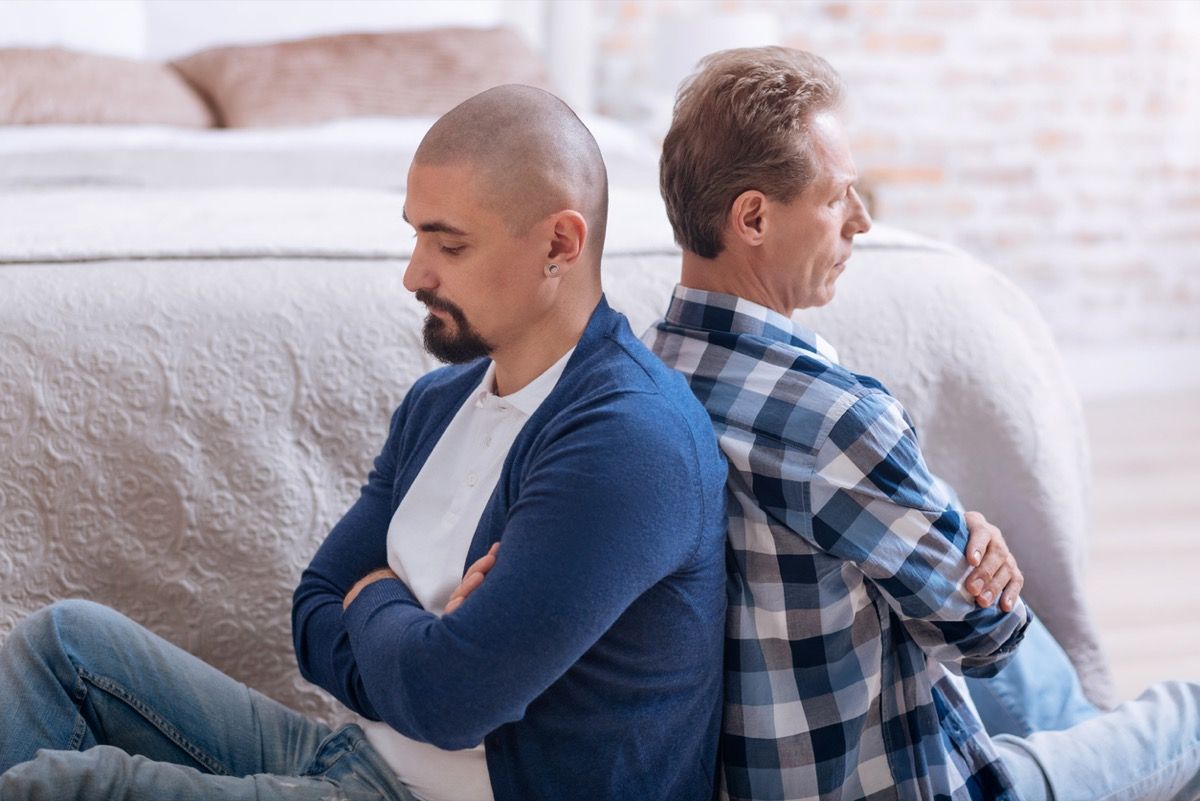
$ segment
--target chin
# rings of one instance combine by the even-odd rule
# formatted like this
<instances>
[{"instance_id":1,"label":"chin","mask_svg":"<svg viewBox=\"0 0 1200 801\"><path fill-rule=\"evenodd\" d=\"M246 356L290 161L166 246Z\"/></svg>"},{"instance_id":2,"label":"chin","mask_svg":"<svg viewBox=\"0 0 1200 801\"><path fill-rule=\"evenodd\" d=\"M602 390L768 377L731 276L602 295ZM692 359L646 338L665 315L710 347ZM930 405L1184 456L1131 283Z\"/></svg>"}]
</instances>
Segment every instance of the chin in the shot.
<instances>
[{"instance_id":1,"label":"chin","mask_svg":"<svg viewBox=\"0 0 1200 801\"><path fill-rule=\"evenodd\" d=\"M830 283L817 292L812 299L811 307L820 307L826 305L831 302L834 298L836 291L834 284Z\"/></svg>"}]
</instances>

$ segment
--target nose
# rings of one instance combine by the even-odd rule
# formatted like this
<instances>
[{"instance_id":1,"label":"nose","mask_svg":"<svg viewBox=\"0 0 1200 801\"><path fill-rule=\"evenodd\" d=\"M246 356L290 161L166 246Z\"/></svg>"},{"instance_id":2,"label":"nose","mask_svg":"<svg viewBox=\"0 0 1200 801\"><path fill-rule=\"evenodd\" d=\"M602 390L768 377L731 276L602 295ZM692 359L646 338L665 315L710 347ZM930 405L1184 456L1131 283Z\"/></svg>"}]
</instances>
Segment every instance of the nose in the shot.
<instances>
[{"instance_id":1,"label":"nose","mask_svg":"<svg viewBox=\"0 0 1200 801\"><path fill-rule=\"evenodd\" d=\"M853 206L845 228L845 234L849 239L858 234L864 234L870 230L872 223L871 216L865 203L858 193L856 188L851 187L851 195Z\"/></svg>"},{"instance_id":2,"label":"nose","mask_svg":"<svg viewBox=\"0 0 1200 801\"><path fill-rule=\"evenodd\" d=\"M421 289L433 291L438 285L435 273L428 265L423 253L419 239L403 274L403 284L406 290L414 293Z\"/></svg>"}]
</instances>

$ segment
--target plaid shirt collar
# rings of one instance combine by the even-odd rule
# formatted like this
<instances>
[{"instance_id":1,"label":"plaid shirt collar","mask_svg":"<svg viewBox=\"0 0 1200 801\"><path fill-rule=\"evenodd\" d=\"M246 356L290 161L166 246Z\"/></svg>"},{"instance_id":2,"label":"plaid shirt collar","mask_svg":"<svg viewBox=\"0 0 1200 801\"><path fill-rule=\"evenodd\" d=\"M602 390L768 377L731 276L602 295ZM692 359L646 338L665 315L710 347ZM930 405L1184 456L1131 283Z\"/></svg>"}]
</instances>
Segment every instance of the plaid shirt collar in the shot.
<instances>
[{"instance_id":1,"label":"plaid shirt collar","mask_svg":"<svg viewBox=\"0 0 1200 801\"><path fill-rule=\"evenodd\" d=\"M667 322L684 328L699 329L715 333L745 334L787 344L813 352L833 364L839 364L837 352L831 344L817 333L786 316L766 307L733 295L690 288L680 284L675 287L665 318Z\"/></svg>"}]
</instances>

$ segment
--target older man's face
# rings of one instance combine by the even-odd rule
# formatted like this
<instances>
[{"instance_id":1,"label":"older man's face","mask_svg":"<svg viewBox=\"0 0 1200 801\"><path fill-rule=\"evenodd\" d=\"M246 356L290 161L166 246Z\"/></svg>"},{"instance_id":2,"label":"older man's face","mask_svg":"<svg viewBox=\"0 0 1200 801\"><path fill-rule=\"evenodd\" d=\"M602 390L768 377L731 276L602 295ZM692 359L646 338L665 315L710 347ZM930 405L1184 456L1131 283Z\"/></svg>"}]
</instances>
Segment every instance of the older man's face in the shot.
<instances>
[{"instance_id":1,"label":"older man's face","mask_svg":"<svg viewBox=\"0 0 1200 801\"><path fill-rule=\"evenodd\" d=\"M416 244L403 282L430 311L424 327L425 344L430 353L442 361L462 362L487 355L513 341L527 327L542 276L543 257L533 236L514 235L500 213L488 203L478 172L469 164L429 165L414 163L409 174L404 216L416 231Z\"/></svg>"},{"instance_id":2,"label":"older man's face","mask_svg":"<svg viewBox=\"0 0 1200 801\"><path fill-rule=\"evenodd\" d=\"M816 174L814 180L791 203L779 205L767 244L769 250L766 261L773 273L772 281L794 309L824 305L833 299L837 279L844 270L853 248L853 237L870 229L871 221L865 206L854 187L857 173L843 124L836 113L824 112L812 116L808 129Z\"/></svg>"}]
</instances>

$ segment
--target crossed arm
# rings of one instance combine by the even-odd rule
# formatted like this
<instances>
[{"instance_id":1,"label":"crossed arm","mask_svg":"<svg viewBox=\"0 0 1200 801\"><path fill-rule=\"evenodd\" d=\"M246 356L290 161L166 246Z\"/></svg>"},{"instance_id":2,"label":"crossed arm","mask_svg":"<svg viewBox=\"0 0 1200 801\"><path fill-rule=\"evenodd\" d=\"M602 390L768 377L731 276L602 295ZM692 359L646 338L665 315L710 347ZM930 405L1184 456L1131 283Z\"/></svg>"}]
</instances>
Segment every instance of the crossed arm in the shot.
<instances>
[{"instance_id":1,"label":"crossed arm","mask_svg":"<svg viewBox=\"0 0 1200 801\"><path fill-rule=\"evenodd\" d=\"M453 592L444 610L444 614L449 614L457 609L471 592L481 586L485 575L495 564L496 556L500 543L496 542L492 545L487 554L474 562L467 570L461 582ZM385 567L373 570L355 583L342 601L343 610L348 608L362 590L376 581L391 579L400 580L399 576L390 568Z\"/></svg>"},{"instance_id":2,"label":"crossed arm","mask_svg":"<svg viewBox=\"0 0 1200 801\"><path fill-rule=\"evenodd\" d=\"M999 597L1001 610L1011 611L1019 598L1023 583L1023 576L999 528L987 521L982 512L970 511L964 516L970 533L966 548L966 561L974 567L963 584L980 608L988 608ZM495 566L500 543L495 543L487 553L468 567L461 582L452 593L444 611L448 615L461 606L468 596L482 585L487 573ZM367 574L351 591L344 603L347 607L360 589L376 580L395 576L389 568Z\"/></svg>"},{"instance_id":3,"label":"crossed arm","mask_svg":"<svg viewBox=\"0 0 1200 801\"><path fill-rule=\"evenodd\" d=\"M897 400L883 392L865 393L839 416L818 448L808 480L811 514L798 517L796 530L826 552L852 563L872 582L914 641L934 659L968 675L989 676L1003 666L1022 638L1029 614L1017 595L1023 579L1006 545L992 555L977 554L979 537L995 538L994 528L979 516L963 514L949 489L928 472L912 424ZM1000 604L991 605L1003 585ZM970 537L966 528L975 523ZM978 558L974 571L968 566Z\"/></svg>"},{"instance_id":4,"label":"crossed arm","mask_svg":"<svg viewBox=\"0 0 1200 801\"><path fill-rule=\"evenodd\" d=\"M680 454L693 446L677 442L680 429L622 407L618 399L614 407L575 416L570 432L550 440L546 453L523 472L521 492L504 517L505 564L493 573L479 601L461 609L461 598L441 619L422 608L402 581L384 566L396 450L386 446L359 500L333 530L305 572L294 598L293 633L302 674L366 717L384 721L407 736L448 749L475 746L489 730L523 717L526 706L580 659L630 605L664 577L690 560L709 516L701 513L704 488L697 486L695 470L681 470ZM641 445L622 452L616 465L608 443L618 437Z\"/></svg>"}]
</instances>

